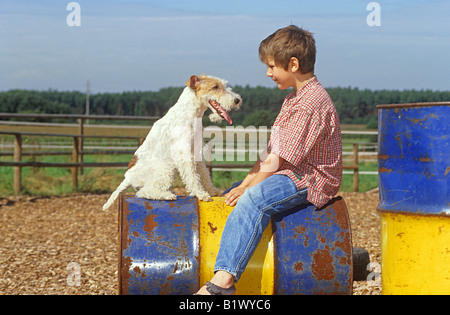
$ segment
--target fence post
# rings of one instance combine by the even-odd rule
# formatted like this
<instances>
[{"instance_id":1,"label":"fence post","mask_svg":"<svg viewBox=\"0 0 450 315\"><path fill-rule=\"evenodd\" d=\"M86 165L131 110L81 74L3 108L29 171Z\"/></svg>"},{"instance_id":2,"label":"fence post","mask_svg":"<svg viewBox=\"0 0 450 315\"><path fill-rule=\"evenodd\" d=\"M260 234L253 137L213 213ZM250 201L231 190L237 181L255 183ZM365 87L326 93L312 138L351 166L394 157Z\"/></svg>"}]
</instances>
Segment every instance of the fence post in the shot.
<instances>
[{"instance_id":1,"label":"fence post","mask_svg":"<svg viewBox=\"0 0 450 315\"><path fill-rule=\"evenodd\" d=\"M353 190L354 192L358 192L359 188L359 166L358 147L358 143L354 143L353 146L353 157L354 161L353 163L355 167L353 177Z\"/></svg>"},{"instance_id":2,"label":"fence post","mask_svg":"<svg viewBox=\"0 0 450 315\"><path fill-rule=\"evenodd\" d=\"M78 144L79 145L78 152L78 160L77 162L83 163L84 158L83 156L84 138L83 139L84 131L84 120L83 118L79 118L78 120L79 124L79 132L80 136ZM80 169L80 174L83 175L84 170L82 165L79 169Z\"/></svg>"},{"instance_id":3,"label":"fence post","mask_svg":"<svg viewBox=\"0 0 450 315\"><path fill-rule=\"evenodd\" d=\"M22 172L21 174L22 167L20 166L15 166L14 169L14 195L18 195L22 189L21 178L22 180ZM14 149L14 162L21 162L22 156L22 138L20 134L16 134L15 136Z\"/></svg>"},{"instance_id":4,"label":"fence post","mask_svg":"<svg viewBox=\"0 0 450 315\"><path fill-rule=\"evenodd\" d=\"M72 161L74 163L78 163L79 155L79 137L75 136L74 138L73 136L74 142L73 146ZM78 190L78 167L74 166L76 167L72 167L72 189L74 190Z\"/></svg>"}]
</instances>

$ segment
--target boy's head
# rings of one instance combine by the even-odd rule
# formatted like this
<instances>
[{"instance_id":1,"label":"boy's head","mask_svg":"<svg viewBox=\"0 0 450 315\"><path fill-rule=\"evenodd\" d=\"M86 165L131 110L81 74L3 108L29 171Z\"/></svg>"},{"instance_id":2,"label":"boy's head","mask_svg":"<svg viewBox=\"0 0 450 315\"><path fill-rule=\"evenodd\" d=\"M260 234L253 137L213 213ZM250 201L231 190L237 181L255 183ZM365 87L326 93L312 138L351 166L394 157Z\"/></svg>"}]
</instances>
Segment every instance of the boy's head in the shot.
<instances>
[{"instance_id":1,"label":"boy's head","mask_svg":"<svg viewBox=\"0 0 450 315\"><path fill-rule=\"evenodd\" d=\"M270 61L274 61L276 65L287 71L291 58L297 58L299 62L299 69L301 73L314 73L314 68L316 56L316 52L315 41L311 33L294 25L290 25L290 26L280 29L262 41L259 47L259 56L262 62L267 64Z\"/></svg>"}]
</instances>

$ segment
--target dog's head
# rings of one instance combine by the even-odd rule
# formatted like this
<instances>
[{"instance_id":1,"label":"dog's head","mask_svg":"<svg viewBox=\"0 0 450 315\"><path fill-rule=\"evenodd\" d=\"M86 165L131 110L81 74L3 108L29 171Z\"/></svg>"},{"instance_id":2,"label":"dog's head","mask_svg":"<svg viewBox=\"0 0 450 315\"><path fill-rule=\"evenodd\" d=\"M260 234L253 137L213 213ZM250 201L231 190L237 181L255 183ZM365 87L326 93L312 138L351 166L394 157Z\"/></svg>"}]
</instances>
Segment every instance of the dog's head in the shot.
<instances>
[{"instance_id":1,"label":"dog's head","mask_svg":"<svg viewBox=\"0 0 450 315\"><path fill-rule=\"evenodd\" d=\"M213 122L219 122L225 119L231 126L232 122L229 114L230 110L238 110L242 102L241 96L233 92L231 88L227 86L227 81L215 77L202 74L201 76L193 75L190 78L186 83L186 85L195 91L195 94L201 105L211 109L212 113L208 118Z\"/></svg>"}]
</instances>

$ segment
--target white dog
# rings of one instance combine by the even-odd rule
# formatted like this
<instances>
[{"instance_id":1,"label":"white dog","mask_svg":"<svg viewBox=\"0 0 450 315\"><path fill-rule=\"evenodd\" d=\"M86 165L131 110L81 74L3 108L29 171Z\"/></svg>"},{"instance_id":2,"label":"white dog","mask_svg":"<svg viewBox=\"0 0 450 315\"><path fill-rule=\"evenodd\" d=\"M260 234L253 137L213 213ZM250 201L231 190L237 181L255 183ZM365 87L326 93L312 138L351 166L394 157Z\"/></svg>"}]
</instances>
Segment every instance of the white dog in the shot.
<instances>
[{"instance_id":1,"label":"white dog","mask_svg":"<svg viewBox=\"0 0 450 315\"><path fill-rule=\"evenodd\" d=\"M193 75L186 83L187 87L183 91L175 105L159 120L154 124L145 140L135 153L124 176L124 180L113 193L102 209L107 210L114 202L120 194L131 186L137 191L136 196L140 198L159 200L176 200L176 195L170 191L176 170L177 170L188 192L203 201L212 201L211 196L221 195L220 191L214 187L203 159L203 149L202 116L209 107L213 112L209 117L211 121L216 122L226 119L230 125L232 122L228 112L239 108L242 102L241 98L238 94L234 93L224 80L211 76L201 75L200 77Z\"/></svg>"}]
</instances>

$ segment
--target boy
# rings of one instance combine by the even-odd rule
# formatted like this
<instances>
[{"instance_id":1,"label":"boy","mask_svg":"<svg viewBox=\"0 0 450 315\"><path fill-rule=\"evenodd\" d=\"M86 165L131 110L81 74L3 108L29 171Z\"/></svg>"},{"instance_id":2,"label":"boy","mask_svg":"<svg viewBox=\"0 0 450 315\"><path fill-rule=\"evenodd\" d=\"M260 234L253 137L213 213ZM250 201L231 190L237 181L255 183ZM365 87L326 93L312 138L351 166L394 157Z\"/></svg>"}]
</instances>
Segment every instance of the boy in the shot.
<instances>
[{"instance_id":1,"label":"boy","mask_svg":"<svg viewBox=\"0 0 450 315\"><path fill-rule=\"evenodd\" d=\"M271 136L266 151L241 183L235 183L229 191L224 192L226 205L236 206L228 218L222 235L219 252L216 261L214 278L198 291L198 294L227 295L235 292L234 282L238 281L260 240L264 230L269 223L272 215L283 212L298 206L312 203L319 208L325 205L338 192L342 178L342 150L340 124L335 108L328 94L318 81L314 73L314 68L316 53L315 42L311 33L292 25L277 31L261 42L259 49L260 60L267 65L267 76L273 79L280 89L294 88L294 92L287 96L273 126Z\"/></svg>"}]
</instances>

